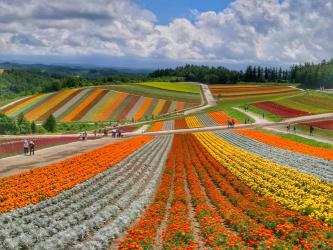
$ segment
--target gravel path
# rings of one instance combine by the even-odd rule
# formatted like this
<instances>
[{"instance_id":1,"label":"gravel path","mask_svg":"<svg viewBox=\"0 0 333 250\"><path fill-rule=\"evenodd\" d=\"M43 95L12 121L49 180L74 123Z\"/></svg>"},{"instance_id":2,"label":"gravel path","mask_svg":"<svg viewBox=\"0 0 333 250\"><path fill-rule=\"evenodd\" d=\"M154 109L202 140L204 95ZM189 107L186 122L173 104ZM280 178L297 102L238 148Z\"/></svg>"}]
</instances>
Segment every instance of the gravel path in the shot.
<instances>
[{"instance_id":1,"label":"gravel path","mask_svg":"<svg viewBox=\"0 0 333 250\"><path fill-rule=\"evenodd\" d=\"M333 183L333 161L330 161L323 159L302 154L287 150L282 149L268 145L239 134L231 132L216 132L216 134L225 140L247 151L272 161L279 164L292 167L303 172L310 174L319 178L323 180L328 181Z\"/></svg>"},{"instance_id":2,"label":"gravel path","mask_svg":"<svg viewBox=\"0 0 333 250\"><path fill-rule=\"evenodd\" d=\"M200 84L201 86L203 95L204 95L207 102L206 105L200 107L185 111L184 114L187 115L197 112L202 110L216 105L216 102L208 86L209 85L204 84Z\"/></svg>"}]
</instances>

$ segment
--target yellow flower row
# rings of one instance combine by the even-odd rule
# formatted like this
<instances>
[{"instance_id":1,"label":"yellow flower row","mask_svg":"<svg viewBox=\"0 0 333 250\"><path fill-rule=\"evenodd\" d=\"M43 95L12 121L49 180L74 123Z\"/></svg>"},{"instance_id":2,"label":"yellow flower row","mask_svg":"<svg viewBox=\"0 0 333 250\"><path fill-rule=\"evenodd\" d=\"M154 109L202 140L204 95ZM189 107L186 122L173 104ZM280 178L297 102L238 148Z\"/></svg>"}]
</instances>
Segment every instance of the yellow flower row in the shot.
<instances>
[{"instance_id":1,"label":"yellow flower row","mask_svg":"<svg viewBox=\"0 0 333 250\"><path fill-rule=\"evenodd\" d=\"M198 119L194 116L190 116L185 118L187 124L189 128L198 128L202 127L202 126Z\"/></svg>"},{"instance_id":2,"label":"yellow flower row","mask_svg":"<svg viewBox=\"0 0 333 250\"><path fill-rule=\"evenodd\" d=\"M275 163L247 152L223 140L211 132L205 133L197 133L196 136L210 154L220 162L222 166L228 169L242 181L248 185L257 192L263 195L271 197L281 204L291 209L303 212L314 218L320 219L331 225L333 224L333 185L312 176L284 166Z\"/></svg>"}]
</instances>

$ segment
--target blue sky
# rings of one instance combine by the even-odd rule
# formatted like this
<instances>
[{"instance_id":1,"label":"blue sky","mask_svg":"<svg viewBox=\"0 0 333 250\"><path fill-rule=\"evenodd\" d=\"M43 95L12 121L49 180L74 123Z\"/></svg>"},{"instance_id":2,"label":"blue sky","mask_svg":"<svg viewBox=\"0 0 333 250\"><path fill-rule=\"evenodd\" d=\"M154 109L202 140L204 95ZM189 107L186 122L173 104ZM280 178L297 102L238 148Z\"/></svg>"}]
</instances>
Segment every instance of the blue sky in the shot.
<instances>
[{"instance_id":1,"label":"blue sky","mask_svg":"<svg viewBox=\"0 0 333 250\"><path fill-rule=\"evenodd\" d=\"M137 0L137 3L144 8L149 10L153 12L156 16L159 24L167 24L176 18L185 18L193 20L193 15L191 14L191 10L196 10L200 12L213 11L220 12L230 4L231 0Z\"/></svg>"}]
</instances>

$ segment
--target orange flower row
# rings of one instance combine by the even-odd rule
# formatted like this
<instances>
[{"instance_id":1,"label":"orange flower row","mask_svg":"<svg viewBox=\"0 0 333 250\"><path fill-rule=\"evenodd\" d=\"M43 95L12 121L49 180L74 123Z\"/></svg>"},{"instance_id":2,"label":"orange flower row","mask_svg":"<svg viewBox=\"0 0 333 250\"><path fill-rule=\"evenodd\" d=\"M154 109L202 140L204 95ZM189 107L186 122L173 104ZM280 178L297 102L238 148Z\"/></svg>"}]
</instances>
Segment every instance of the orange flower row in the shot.
<instances>
[{"instance_id":1,"label":"orange flower row","mask_svg":"<svg viewBox=\"0 0 333 250\"><path fill-rule=\"evenodd\" d=\"M239 122L226 114L225 112L221 111L216 111L218 112L214 112L208 113L209 117L213 119L216 122L221 125L227 125L227 121L229 120L231 120L229 121L234 120L235 124L239 124Z\"/></svg>"},{"instance_id":2,"label":"orange flower row","mask_svg":"<svg viewBox=\"0 0 333 250\"><path fill-rule=\"evenodd\" d=\"M187 194L185 188L185 184L184 163L182 159L185 152L180 152L181 148L181 137L176 136L173 143L171 152L170 153L175 155L175 171L173 200L172 200L170 209L169 210L169 215L167 227L163 234L163 249L198 249L198 243L194 239L193 230L191 226L189 212L189 202L187 199Z\"/></svg>"},{"instance_id":3,"label":"orange flower row","mask_svg":"<svg viewBox=\"0 0 333 250\"><path fill-rule=\"evenodd\" d=\"M29 204L35 204L43 200L54 196L65 190L69 189L82 182L111 167L139 148L152 139L151 137L138 137L129 140L115 143L65 160L51 165L13 176L4 178L0 180L0 213L25 206Z\"/></svg>"},{"instance_id":4,"label":"orange flower row","mask_svg":"<svg viewBox=\"0 0 333 250\"><path fill-rule=\"evenodd\" d=\"M131 249L153 249L153 245L154 246L158 228L160 227L164 217L166 213L167 204L170 196L172 184L174 176L174 159L171 155L167 161L166 166L161 179L161 182L155 196L154 200L148 208L143 216L127 232L126 237L120 242L119 247L120 250Z\"/></svg>"},{"instance_id":5,"label":"orange flower row","mask_svg":"<svg viewBox=\"0 0 333 250\"><path fill-rule=\"evenodd\" d=\"M274 135L268 134L261 131L255 130L239 130L238 133L259 141L269 145L296 152L313 156L323 158L329 160L333 160L333 150L331 149L327 149L314 146L307 145Z\"/></svg>"},{"instance_id":6,"label":"orange flower row","mask_svg":"<svg viewBox=\"0 0 333 250\"><path fill-rule=\"evenodd\" d=\"M155 121L149 130L149 132L152 132L161 131L163 126L163 121L157 121L156 123Z\"/></svg>"},{"instance_id":7,"label":"orange flower row","mask_svg":"<svg viewBox=\"0 0 333 250\"><path fill-rule=\"evenodd\" d=\"M220 164L203 146L193 135L184 135L190 157L191 163L195 169L202 185L206 191L208 197L215 206L226 222L248 244L256 247L261 246L265 249L273 248L278 246L282 249L299 249L296 247L301 247L305 249L311 243L315 248L332 249L333 245L332 227L328 227L318 220L311 218L296 211L291 211L267 197L261 196L257 194L249 187L243 183L231 172ZM316 238L312 237L316 234Z\"/></svg>"}]
</instances>

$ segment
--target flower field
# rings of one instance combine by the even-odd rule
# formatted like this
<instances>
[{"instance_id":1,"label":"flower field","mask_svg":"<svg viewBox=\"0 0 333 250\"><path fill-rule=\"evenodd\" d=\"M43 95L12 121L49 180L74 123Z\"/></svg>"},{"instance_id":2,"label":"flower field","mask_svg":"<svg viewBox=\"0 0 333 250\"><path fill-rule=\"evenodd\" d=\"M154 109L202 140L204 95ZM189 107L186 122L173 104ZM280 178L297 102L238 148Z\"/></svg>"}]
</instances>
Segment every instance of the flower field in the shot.
<instances>
[{"instance_id":1,"label":"flower field","mask_svg":"<svg viewBox=\"0 0 333 250\"><path fill-rule=\"evenodd\" d=\"M278 86L256 85L224 85L210 85L209 87L213 95L223 99L224 100L235 100L253 98L269 96L280 96L296 94L300 92L300 90L287 86Z\"/></svg>"},{"instance_id":2,"label":"flower field","mask_svg":"<svg viewBox=\"0 0 333 250\"><path fill-rule=\"evenodd\" d=\"M140 136L113 144L48 166L10 177L0 179L0 249L221 249L333 249L333 162L320 155L316 155L307 146L296 151L297 145L283 146L288 141L280 141L259 131L242 130L235 132L212 132L151 137ZM172 121L156 122L152 128L165 129L187 127L186 119ZM268 145L274 139L276 144Z\"/></svg>"},{"instance_id":3,"label":"flower field","mask_svg":"<svg viewBox=\"0 0 333 250\"><path fill-rule=\"evenodd\" d=\"M292 151L293 152L297 152L299 153L317 157L329 160L333 160L333 150L331 149L320 148L318 147L307 145L300 143L284 138L266 133L256 130L239 130L235 132L237 132L248 137L272 146Z\"/></svg>"},{"instance_id":4,"label":"flower field","mask_svg":"<svg viewBox=\"0 0 333 250\"><path fill-rule=\"evenodd\" d=\"M298 248L311 249L316 247L330 249L333 245L331 232L332 228L327 226L322 222L286 208L267 196L260 196L236 177L232 170L230 162L225 166L220 163L221 158L209 152L205 139L210 133L194 135L176 135L169 156L160 185L153 201L140 218L127 232L126 237L120 242L120 249L157 249L161 247L165 249L191 249L195 248L232 249L245 249L249 247L266 249L275 248L287 249Z\"/></svg>"},{"instance_id":5,"label":"flower field","mask_svg":"<svg viewBox=\"0 0 333 250\"><path fill-rule=\"evenodd\" d=\"M18 139L13 139L2 141L0 141L0 158L2 158L19 154L23 154L23 144L24 140L25 139L22 138ZM78 141L80 140L79 136L62 136L64 137L60 137L38 138L28 138L31 139L35 142L36 146L36 150L53 146ZM87 138L90 139L92 138Z\"/></svg>"},{"instance_id":6,"label":"flower field","mask_svg":"<svg viewBox=\"0 0 333 250\"><path fill-rule=\"evenodd\" d=\"M264 101L262 102L258 102L250 104L254 106L256 106L255 107L269 112L282 117L285 118L289 118L301 116L311 115L311 113L295 109L286 107L274 102L270 101Z\"/></svg>"},{"instance_id":7,"label":"flower field","mask_svg":"<svg viewBox=\"0 0 333 250\"><path fill-rule=\"evenodd\" d=\"M303 125L317 127L317 128L333 130L333 120L326 120L324 121L320 121L312 122L300 123Z\"/></svg>"},{"instance_id":8,"label":"flower field","mask_svg":"<svg viewBox=\"0 0 333 250\"><path fill-rule=\"evenodd\" d=\"M151 132L159 131L163 131L177 129L196 128L207 127L222 126L226 126L228 120L234 120L235 124L239 124L239 122L226 114L225 112L221 111L216 111L218 112L213 112L195 115L182 118L174 120L154 122L152 126L149 130Z\"/></svg>"},{"instance_id":9,"label":"flower field","mask_svg":"<svg viewBox=\"0 0 333 250\"><path fill-rule=\"evenodd\" d=\"M38 95L29 97L6 107L0 111L11 117L17 116L19 113L23 112L28 120L41 121L45 120L50 114L54 115L58 121L68 122L73 121L87 121L128 120L140 120L148 117L160 115L188 108L196 104L169 100L159 99L134 95L123 92L118 92L101 88L83 88L75 89L63 90L55 93Z\"/></svg>"},{"instance_id":10,"label":"flower field","mask_svg":"<svg viewBox=\"0 0 333 250\"><path fill-rule=\"evenodd\" d=\"M204 146L220 163L234 174L243 182L249 186L255 191L263 195L271 197L279 203L291 209L305 213L314 218L322 220L329 224L333 225L333 204L331 195L333 191L333 184L323 181L308 174L303 173L281 164L274 163L262 157L250 153L221 139L212 133L203 133L196 136ZM311 172L311 166L307 166L307 162L304 161L306 165L298 166L301 168L306 168ZM328 175L330 178L332 175Z\"/></svg>"}]
</instances>

